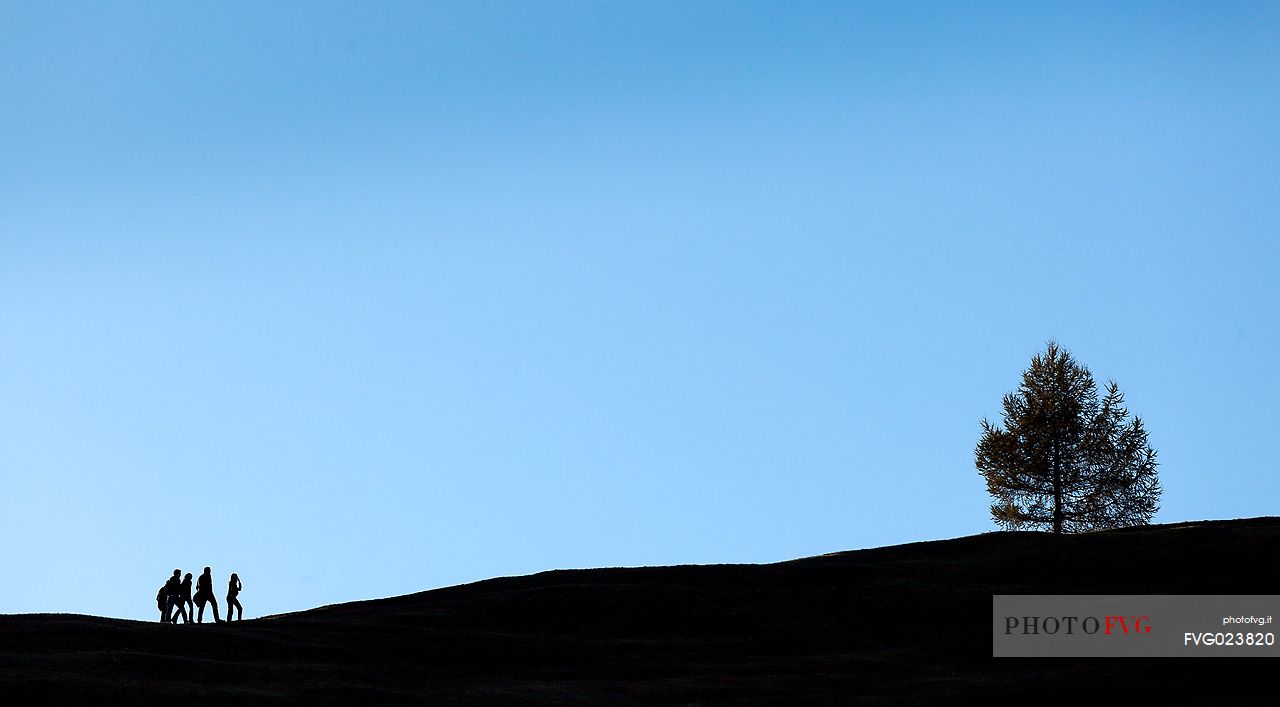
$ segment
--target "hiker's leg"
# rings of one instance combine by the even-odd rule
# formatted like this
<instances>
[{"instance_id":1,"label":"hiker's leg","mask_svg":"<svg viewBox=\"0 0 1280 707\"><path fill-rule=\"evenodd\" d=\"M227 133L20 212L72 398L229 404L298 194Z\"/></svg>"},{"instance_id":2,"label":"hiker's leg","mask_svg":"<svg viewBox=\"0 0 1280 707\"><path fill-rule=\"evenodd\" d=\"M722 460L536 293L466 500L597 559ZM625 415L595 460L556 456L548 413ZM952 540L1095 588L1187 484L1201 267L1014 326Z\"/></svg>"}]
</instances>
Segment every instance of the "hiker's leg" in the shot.
<instances>
[{"instance_id":1,"label":"hiker's leg","mask_svg":"<svg viewBox=\"0 0 1280 707\"><path fill-rule=\"evenodd\" d=\"M212 605L215 623L221 621L219 614L219 610L218 605L215 598L210 597L209 602Z\"/></svg>"}]
</instances>

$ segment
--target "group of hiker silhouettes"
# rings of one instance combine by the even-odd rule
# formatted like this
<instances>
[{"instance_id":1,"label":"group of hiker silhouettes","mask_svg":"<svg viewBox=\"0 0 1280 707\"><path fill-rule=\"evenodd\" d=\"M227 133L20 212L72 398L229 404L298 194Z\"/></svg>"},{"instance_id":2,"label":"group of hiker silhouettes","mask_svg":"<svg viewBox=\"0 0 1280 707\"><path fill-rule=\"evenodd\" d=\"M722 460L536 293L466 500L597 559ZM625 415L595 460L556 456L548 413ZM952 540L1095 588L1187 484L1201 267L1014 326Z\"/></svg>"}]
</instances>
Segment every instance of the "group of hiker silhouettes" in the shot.
<instances>
[{"instance_id":1,"label":"group of hiker silhouettes","mask_svg":"<svg viewBox=\"0 0 1280 707\"><path fill-rule=\"evenodd\" d=\"M211 568L207 566L197 581L194 597L192 591L192 573L187 573L184 578L180 569L176 569L157 594L157 606L161 613L161 623L176 623L179 616L187 623L191 623L195 605L200 609L195 621L202 623L206 604L211 604L215 623L225 623L219 616L218 604L214 595ZM238 596L243 587L237 574L232 572L228 583L227 602L228 622L234 620L236 610L239 609L239 620L243 620L243 608L238 600ZM174 614L175 607L179 613Z\"/></svg>"}]
</instances>

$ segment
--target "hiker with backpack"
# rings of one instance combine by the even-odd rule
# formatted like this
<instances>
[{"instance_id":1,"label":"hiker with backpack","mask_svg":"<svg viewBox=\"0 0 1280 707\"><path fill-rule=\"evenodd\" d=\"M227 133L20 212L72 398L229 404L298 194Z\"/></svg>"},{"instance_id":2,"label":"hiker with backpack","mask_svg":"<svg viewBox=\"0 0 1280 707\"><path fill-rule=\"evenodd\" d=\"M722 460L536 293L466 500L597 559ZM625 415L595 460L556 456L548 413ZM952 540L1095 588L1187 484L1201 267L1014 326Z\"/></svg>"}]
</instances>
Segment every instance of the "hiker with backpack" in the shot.
<instances>
[{"instance_id":1,"label":"hiker with backpack","mask_svg":"<svg viewBox=\"0 0 1280 707\"><path fill-rule=\"evenodd\" d=\"M211 568L206 566L203 573L197 581L196 592L194 597L194 601L199 610L197 620L199 623L203 623L204 608L206 603L212 604L215 623L219 624L223 622L219 615L218 606L212 588Z\"/></svg>"},{"instance_id":2,"label":"hiker with backpack","mask_svg":"<svg viewBox=\"0 0 1280 707\"><path fill-rule=\"evenodd\" d=\"M175 569L172 576L168 580L162 589L165 595L165 609L163 621L167 623L176 623L177 617L173 616L173 611L176 606L185 623L190 623L190 617L187 613L181 598L182 592L181 569Z\"/></svg>"}]
</instances>

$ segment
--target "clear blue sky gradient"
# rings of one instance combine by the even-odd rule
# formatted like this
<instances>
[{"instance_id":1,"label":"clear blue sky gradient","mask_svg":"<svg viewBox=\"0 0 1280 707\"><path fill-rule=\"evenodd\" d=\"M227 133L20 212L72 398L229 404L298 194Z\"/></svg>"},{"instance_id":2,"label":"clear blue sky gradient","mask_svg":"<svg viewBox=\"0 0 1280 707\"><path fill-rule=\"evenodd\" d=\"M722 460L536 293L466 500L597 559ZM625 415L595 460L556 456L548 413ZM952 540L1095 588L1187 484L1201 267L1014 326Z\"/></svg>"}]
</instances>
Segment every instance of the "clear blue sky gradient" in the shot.
<instances>
[{"instance_id":1,"label":"clear blue sky gradient","mask_svg":"<svg viewBox=\"0 0 1280 707\"><path fill-rule=\"evenodd\" d=\"M778 561L825 552L971 534L993 529L973 455L981 417L994 417L1032 355L1056 337L1102 379L1115 378L1150 428L1166 492L1157 522L1266 515L1276 511L1278 237L1280 178L1280 5L1273 3L764 3L683 1L614 3L26 3L0 3L0 499L0 612L72 612L154 620L153 593L174 567L241 573L250 617L560 567Z\"/></svg>"}]
</instances>

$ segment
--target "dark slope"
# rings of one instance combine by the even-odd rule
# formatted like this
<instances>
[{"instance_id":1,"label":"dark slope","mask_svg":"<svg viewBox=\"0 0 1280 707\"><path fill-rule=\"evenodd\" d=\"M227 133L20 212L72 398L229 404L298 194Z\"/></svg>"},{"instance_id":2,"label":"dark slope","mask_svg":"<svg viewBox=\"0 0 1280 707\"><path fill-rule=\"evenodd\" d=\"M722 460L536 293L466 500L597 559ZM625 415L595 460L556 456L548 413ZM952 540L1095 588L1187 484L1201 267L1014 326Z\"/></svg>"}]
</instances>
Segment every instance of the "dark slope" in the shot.
<instances>
[{"instance_id":1,"label":"dark slope","mask_svg":"<svg viewBox=\"0 0 1280 707\"><path fill-rule=\"evenodd\" d=\"M226 626L171 626L69 615L0 616L0 696L86 704L153 704L197 697L202 704L714 704L920 704L961 703L975 698L1026 699L1041 703L1089 702L1127 694L1148 703L1166 696L1181 704L1197 697L1235 704L1277 701L1268 660L995 660L989 657L992 593L1280 593L1280 572L1274 560L1280 547L1280 518L1157 526L1068 537L1026 533L1001 533L835 554L769 565L736 565L559 571L489 581L388 599L346 604Z\"/></svg>"}]
</instances>

